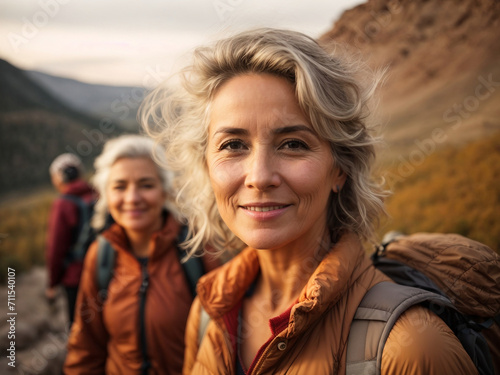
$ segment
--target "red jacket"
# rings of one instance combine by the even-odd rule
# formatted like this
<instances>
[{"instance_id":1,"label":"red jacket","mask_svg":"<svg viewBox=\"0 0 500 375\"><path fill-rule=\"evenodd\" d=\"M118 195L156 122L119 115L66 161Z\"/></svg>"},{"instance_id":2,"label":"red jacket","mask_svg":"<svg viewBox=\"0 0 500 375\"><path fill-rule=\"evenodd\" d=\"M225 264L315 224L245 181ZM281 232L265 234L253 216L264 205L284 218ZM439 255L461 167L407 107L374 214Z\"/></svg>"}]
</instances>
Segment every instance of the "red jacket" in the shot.
<instances>
[{"instance_id":1,"label":"red jacket","mask_svg":"<svg viewBox=\"0 0 500 375\"><path fill-rule=\"evenodd\" d=\"M60 284L70 287L74 287L78 286L82 270L82 262L74 262L65 267L65 259L68 252L76 239L75 232L79 224L80 215L78 206L71 201L60 196L54 202L52 206L49 221L46 254L46 258L49 274L49 286L53 287ZM74 195L80 197L86 201L91 201L94 197L93 191L87 183L81 180L76 180L68 185L63 194Z\"/></svg>"},{"instance_id":2,"label":"red jacket","mask_svg":"<svg viewBox=\"0 0 500 375\"><path fill-rule=\"evenodd\" d=\"M100 297L96 277L98 247L96 241L92 244L86 256L84 269L78 294L75 321L71 328L64 371L66 375L118 374L122 375L139 374L143 359L140 344L139 331L140 291L142 279L141 264L131 251L128 239L122 227L114 223L109 229L102 233L116 251L114 273L107 290L107 298L103 304ZM184 336L186 320L193 300L184 271L180 263L176 243L181 225L169 214L162 230L154 234L149 245L153 249L147 264L147 272L149 276L149 285L146 292L145 315L146 348L151 367L149 374L181 374L184 355ZM210 271L217 264L204 257L205 270Z\"/></svg>"}]
</instances>

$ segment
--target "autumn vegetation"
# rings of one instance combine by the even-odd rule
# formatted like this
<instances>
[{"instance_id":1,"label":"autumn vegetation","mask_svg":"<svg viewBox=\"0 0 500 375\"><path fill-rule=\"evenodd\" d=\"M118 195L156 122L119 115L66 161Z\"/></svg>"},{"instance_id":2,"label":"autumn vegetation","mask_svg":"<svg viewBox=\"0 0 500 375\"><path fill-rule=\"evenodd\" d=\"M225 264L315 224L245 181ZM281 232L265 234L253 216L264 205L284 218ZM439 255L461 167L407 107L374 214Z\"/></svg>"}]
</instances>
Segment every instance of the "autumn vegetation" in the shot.
<instances>
[{"instance_id":1,"label":"autumn vegetation","mask_svg":"<svg viewBox=\"0 0 500 375\"><path fill-rule=\"evenodd\" d=\"M500 254L500 132L494 136L470 143L462 147L450 147L431 154L409 176L397 180L393 178L393 194L387 201L387 207L390 217L383 225L381 231L390 230L398 230L405 233L426 232L458 233L484 243ZM398 175L397 166L386 172L390 176Z\"/></svg>"},{"instance_id":2,"label":"autumn vegetation","mask_svg":"<svg viewBox=\"0 0 500 375\"><path fill-rule=\"evenodd\" d=\"M4 271L9 267L14 268L18 274L28 270L35 265L43 265L45 262L45 243L47 230L48 218L52 201L56 196L55 192L44 191L44 192L30 195L16 196L12 196L8 202L4 201L0 203L0 270L0 282L3 284L8 273Z\"/></svg>"}]
</instances>

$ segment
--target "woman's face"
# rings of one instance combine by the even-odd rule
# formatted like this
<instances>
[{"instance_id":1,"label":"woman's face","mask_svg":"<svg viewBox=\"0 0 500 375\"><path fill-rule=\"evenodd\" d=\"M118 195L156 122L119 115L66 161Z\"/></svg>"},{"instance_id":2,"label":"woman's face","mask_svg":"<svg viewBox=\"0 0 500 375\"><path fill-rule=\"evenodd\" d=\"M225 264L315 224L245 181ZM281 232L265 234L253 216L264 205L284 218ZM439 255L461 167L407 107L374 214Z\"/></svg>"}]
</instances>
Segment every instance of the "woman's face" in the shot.
<instances>
[{"instance_id":1,"label":"woman's face","mask_svg":"<svg viewBox=\"0 0 500 375\"><path fill-rule=\"evenodd\" d=\"M321 140L315 133L307 117L300 108L294 94L294 87L283 78L265 74L248 74L232 78L219 89L214 98L210 117L207 162L209 174L221 217L232 232L248 245L257 249L271 249L287 246L293 243L300 246L321 240L325 233L329 198L332 189L343 184L344 177L335 166L328 142Z\"/></svg>"},{"instance_id":2,"label":"woman's face","mask_svg":"<svg viewBox=\"0 0 500 375\"><path fill-rule=\"evenodd\" d=\"M109 211L115 221L127 231L138 232L150 232L161 229L162 221L161 212L165 201L166 195L163 190L162 184L158 174L157 167L151 159L144 157L137 158L122 158L117 160L111 168L106 191Z\"/></svg>"}]
</instances>

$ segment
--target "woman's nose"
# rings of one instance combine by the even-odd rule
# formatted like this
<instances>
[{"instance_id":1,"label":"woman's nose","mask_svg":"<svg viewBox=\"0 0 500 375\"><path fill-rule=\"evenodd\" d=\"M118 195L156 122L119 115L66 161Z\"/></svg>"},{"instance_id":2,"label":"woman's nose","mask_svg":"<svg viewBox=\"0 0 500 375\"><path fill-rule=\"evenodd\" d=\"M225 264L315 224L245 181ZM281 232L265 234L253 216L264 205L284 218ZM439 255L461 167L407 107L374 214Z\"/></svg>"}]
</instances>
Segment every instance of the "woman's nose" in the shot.
<instances>
[{"instance_id":1,"label":"woman's nose","mask_svg":"<svg viewBox=\"0 0 500 375\"><path fill-rule=\"evenodd\" d=\"M125 199L126 202L135 202L139 200L140 199L139 190L135 187L131 186L126 190Z\"/></svg>"},{"instance_id":2,"label":"woman's nose","mask_svg":"<svg viewBox=\"0 0 500 375\"><path fill-rule=\"evenodd\" d=\"M248 187L263 191L280 185L281 181L278 165L272 152L270 152L263 147L256 147L248 157L246 165L246 174L245 185Z\"/></svg>"}]
</instances>

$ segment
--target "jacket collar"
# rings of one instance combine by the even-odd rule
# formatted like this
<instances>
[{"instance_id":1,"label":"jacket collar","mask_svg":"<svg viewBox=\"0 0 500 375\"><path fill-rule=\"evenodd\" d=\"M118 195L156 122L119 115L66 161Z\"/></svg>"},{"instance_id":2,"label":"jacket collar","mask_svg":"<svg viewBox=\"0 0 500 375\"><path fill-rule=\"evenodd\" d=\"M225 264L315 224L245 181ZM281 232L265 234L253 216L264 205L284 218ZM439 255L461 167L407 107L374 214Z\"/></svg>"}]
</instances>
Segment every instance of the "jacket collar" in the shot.
<instances>
[{"instance_id":1,"label":"jacket collar","mask_svg":"<svg viewBox=\"0 0 500 375\"><path fill-rule=\"evenodd\" d=\"M357 236L353 234L346 234L332 248L323 259L313 273L300 294L299 301L292 307L288 327L289 331L288 335L292 335L304 329L313 321L317 319L329 308L338 302L350 287L370 265L362 246ZM246 291L257 276L260 268L256 250L247 248L232 260L214 272L207 275L201 279L198 285L197 292L201 303L209 315L215 319L220 319L234 308L241 300Z\"/></svg>"},{"instance_id":2,"label":"jacket collar","mask_svg":"<svg viewBox=\"0 0 500 375\"><path fill-rule=\"evenodd\" d=\"M149 259L153 262L160 257L173 246L177 247L177 237L180 230L181 226L173 216L167 212L165 212L164 224L161 230L154 233L150 241L150 247L153 246L153 252ZM129 254L133 256L128 238L124 229L116 223L113 223L110 227L101 234L109 241L115 250Z\"/></svg>"}]
</instances>

